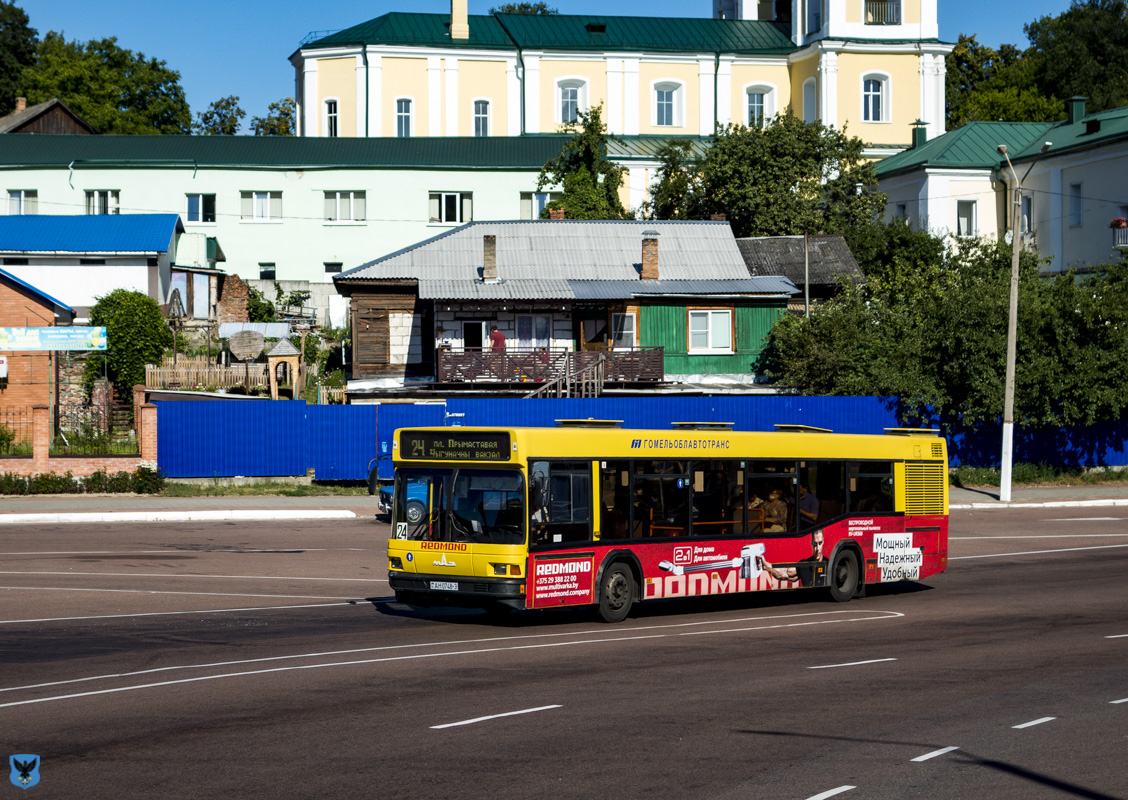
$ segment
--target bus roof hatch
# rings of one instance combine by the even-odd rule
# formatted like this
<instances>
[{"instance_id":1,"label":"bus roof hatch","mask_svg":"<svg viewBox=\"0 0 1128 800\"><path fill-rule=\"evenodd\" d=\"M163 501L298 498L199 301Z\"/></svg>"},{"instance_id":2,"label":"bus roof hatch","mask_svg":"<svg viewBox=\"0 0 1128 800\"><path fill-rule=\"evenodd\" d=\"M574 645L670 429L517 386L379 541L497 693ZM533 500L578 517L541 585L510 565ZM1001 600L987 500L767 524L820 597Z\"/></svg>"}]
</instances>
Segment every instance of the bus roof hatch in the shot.
<instances>
[{"instance_id":1,"label":"bus roof hatch","mask_svg":"<svg viewBox=\"0 0 1128 800\"><path fill-rule=\"evenodd\" d=\"M884 428L886 435L911 436L917 436L934 437L939 435L939 428Z\"/></svg>"},{"instance_id":2,"label":"bus roof hatch","mask_svg":"<svg viewBox=\"0 0 1128 800\"><path fill-rule=\"evenodd\" d=\"M697 429L730 430L734 428L735 423L731 422L672 422L671 427L677 429Z\"/></svg>"},{"instance_id":3,"label":"bus roof hatch","mask_svg":"<svg viewBox=\"0 0 1128 800\"><path fill-rule=\"evenodd\" d=\"M828 433L834 432L830 429L805 425L791 424L774 424L774 428L778 431L787 432L805 432Z\"/></svg>"},{"instance_id":4,"label":"bus roof hatch","mask_svg":"<svg viewBox=\"0 0 1128 800\"><path fill-rule=\"evenodd\" d=\"M598 420L591 418L585 419L558 419L554 420L558 427L579 427L602 428L620 428L622 424L623 420Z\"/></svg>"}]
</instances>

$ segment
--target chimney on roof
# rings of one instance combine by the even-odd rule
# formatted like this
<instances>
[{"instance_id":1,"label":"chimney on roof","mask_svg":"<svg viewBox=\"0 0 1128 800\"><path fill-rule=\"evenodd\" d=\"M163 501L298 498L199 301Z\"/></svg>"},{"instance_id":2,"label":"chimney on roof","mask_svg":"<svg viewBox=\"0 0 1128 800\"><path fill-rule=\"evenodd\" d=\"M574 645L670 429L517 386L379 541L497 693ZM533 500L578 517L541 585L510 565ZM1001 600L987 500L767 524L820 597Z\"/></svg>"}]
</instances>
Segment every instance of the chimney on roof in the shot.
<instances>
[{"instance_id":1,"label":"chimney on roof","mask_svg":"<svg viewBox=\"0 0 1128 800\"><path fill-rule=\"evenodd\" d=\"M711 221L719 221L723 222L727 220L726 214L722 213L713 213L709 215Z\"/></svg>"},{"instance_id":2,"label":"chimney on roof","mask_svg":"<svg viewBox=\"0 0 1128 800\"><path fill-rule=\"evenodd\" d=\"M913 123L912 128L911 149L918 149L926 144L928 139L927 132L927 123L919 119Z\"/></svg>"},{"instance_id":3,"label":"chimney on roof","mask_svg":"<svg viewBox=\"0 0 1128 800\"><path fill-rule=\"evenodd\" d=\"M1075 96L1068 99L1067 103L1068 115L1068 123L1073 124L1079 122L1085 115L1085 107L1087 98L1082 96Z\"/></svg>"},{"instance_id":4,"label":"chimney on roof","mask_svg":"<svg viewBox=\"0 0 1128 800\"><path fill-rule=\"evenodd\" d=\"M484 252L482 277L483 281L497 281L498 277L496 255L496 235L483 235L483 242Z\"/></svg>"},{"instance_id":5,"label":"chimney on roof","mask_svg":"<svg viewBox=\"0 0 1128 800\"><path fill-rule=\"evenodd\" d=\"M451 5L450 34L452 40L465 40L469 38L468 14L468 0L451 0Z\"/></svg>"},{"instance_id":6,"label":"chimney on roof","mask_svg":"<svg viewBox=\"0 0 1128 800\"><path fill-rule=\"evenodd\" d=\"M566 218L565 209L561 208L549 208L549 219L554 220L562 220Z\"/></svg>"},{"instance_id":7,"label":"chimney on roof","mask_svg":"<svg viewBox=\"0 0 1128 800\"><path fill-rule=\"evenodd\" d=\"M654 230L643 231L642 250L642 259L641 280L659 280L658 232Z\"/></svg>"},{"instance_id":8,"label":"chimney on roof","mask_svg":"<svg viewBox=\"0 0 1128 800\"><path fill-rule=\"evenodd\" d=\"M17 97L16 100L15 112L23 112L26 108L27 102L26 97Z\"/></svg>"}]
</instances>

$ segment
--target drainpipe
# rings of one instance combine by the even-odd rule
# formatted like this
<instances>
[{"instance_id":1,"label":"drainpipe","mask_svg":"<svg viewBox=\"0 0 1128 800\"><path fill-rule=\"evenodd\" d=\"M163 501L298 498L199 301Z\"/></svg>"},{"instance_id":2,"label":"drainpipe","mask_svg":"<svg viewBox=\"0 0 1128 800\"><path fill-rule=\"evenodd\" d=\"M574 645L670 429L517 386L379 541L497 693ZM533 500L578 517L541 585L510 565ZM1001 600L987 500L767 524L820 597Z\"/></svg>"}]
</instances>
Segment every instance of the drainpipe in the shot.
<instances>
[{"instance_id":1,"label":"drainpipe","mask_svg":"<svg viewBox=\"0 0 1128 800\"><path fill-rule=\"evenodd\" d=\"M370 117L370 105L371 101L370 92L369 64L367 54L367 43L362 43L362 62L364 66L365 80L365 124L364 129L366 138L370 137L369 123Z\"/></svg>"},{"instance_id":2,"label":"drainpipe","mask_svg":"<svg viewBox=\"0 0 1128 800\"><path fill-rule=\"evenodd\" d=\"M720 51L715 52L714 77L714 84L713 88L714 96L714 134L719 126L719 110L718 106L719 90L719 67Z\"/></svg>"},{"instance_id":3,"label":"drainpipe","mask_svg":"<svg viewBox=\"0 0 1128 800\"><path fill-rule=\"evenodd\" d=\"M520 47L515 43L517 56L519 87L520 135L525 135L526 130L525 80L526 74L522 51Z\"/></svg>"}]
</instances>

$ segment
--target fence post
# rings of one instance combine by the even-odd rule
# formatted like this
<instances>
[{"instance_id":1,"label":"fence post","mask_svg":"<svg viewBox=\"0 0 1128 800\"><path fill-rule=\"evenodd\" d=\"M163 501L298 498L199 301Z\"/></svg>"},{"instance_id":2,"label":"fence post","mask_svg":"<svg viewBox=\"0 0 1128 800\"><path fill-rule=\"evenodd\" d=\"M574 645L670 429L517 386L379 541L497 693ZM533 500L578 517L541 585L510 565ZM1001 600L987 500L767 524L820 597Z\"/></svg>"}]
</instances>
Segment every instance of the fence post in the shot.
<instances>
[{"instance_id":1,"label":"fence post","mask_svg":"<svg viewBox=\"0 0 1128 800\"><path fill-rule=\"evenodd\" d=\"M141 460L155 465L157 461L157 406L152 403L146 403L140 406L139 444Z\"/></svg>"},{"instance_id":2,"label":"fence post","mask_svg":"<svg viewBox=\"0 0 1128 800\"><path fill-rule=\"evenodd\" d=\"M32 423L33 465L32 474L39 474L49 472L49 462L52 430L50 414L50 408L46 405L35 405L32 410Z\"/></svg>"}]
</instances>

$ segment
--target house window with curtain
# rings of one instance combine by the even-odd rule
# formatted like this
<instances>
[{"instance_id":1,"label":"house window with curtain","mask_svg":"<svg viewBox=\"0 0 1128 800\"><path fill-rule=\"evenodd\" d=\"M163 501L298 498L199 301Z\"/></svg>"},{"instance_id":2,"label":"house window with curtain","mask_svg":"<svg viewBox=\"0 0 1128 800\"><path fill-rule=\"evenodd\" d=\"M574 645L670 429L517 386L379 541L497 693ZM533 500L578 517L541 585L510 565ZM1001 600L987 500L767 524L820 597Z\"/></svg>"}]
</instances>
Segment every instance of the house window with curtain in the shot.
<instances>
[{"instance_id":1,"label":"house window with curtain","mask_svg":"<svg viewBox=\"0 0 1128 800\"><path fill-rule=\"evenodd\" d=\"M325 191L324 196L324 221L329 222L349 223L354 222L363 222L366 217L366 191Z\"/></svg>"},{"instance_id":2,"label":"house window with curtain","mask_svg":"<svg viewBox=\"0 0 1128 800\"><path fill-rule=\"evenodd\" d=\"M732 326L733 313L731 309L711 309L707 310L688 310L688 326L689 332L688 353L693 354L711 353L720 354L731 354L733 341Z\"/></svg>"},{"instance_id":3,"label":"house window with curtain","mask_svg":"<svg viewBox=\"0 0 1128 800\"><path fill-rule=\"evenodd\" d=\"M248 222L280 222L282 218L282 193L267 191L243 191L241 195L241 220Z\"/></svg>"},{"instance_id":4,"label":"house window with curtain","mask_svg":"<svg viewBox=\"0 0 1128 800\"><path fill-rule=\"evenodd\" d=\"M969 201L963 200L957 202L957 235L961 237L973 237L977 235L976 230L976 201Z\"/></svg>"},{"instance_id":5,"label":"house window with curtain","mask_svg":"<svg viewBox=\"0 0 1128 800\"><path fill-rule=\"evenodd\" d=\"M429 224L459 224L472 221L472 192L431 192L429 196Z\"/></svg>"},{"instance_id":6,"label":"house window with curtain","mask_svg":"<svg viewBox=\"0 0 1128 800\"><path fill-rule=\"evenodd\" d=\"M86 215L114 215L119 214L120 194L119 190L89 190L85 192L86 202Z\"/></svg>"},{"instance_id":7,"label":"house window with curtain","mask_svg":"<svg viewBox=\"0 0 1128 800\"><path fill-rule=\"evenodd\" d=\"M520 349L550 348L552 344L552 322L551 315L521 315L516 318L517 328L517 344Z\"/></svg>"},{"instance_id":8,"label":"house window with curtain","mask_svg":"<svg viewBox=\"0 0 1128 800\"><path fill-rule=\"evenodd\" d=\"M484 137L489 136L490 108L490 104L488 100L475 100L473 104L473 135L476 137Z\"/></svg>"},{"instance_id":9,"label":"house window with curtain","mask_svg":"<svg viewBox=\"0 0 1128 800\"><path fill-rule=\"evenodd\" d=\"M409 138L412 134L412 100L409 98L400 98L396 100L396 136L402 138Z\"/></svg>"},{"instance_id":10,"label":"house window with curtain","mask_svg":"<svg viewBox=\"0 0 1128 800\"><path fill-rule=\"evenodd\" d=\"M548 204L561 197L562 192L520 192L520 218L525 220L540 219L544 209Z\"/></svg>"},{"instance_id":11,"label":"house window with curtain","mask_svg":"<svg viewBox=\"0 0 1128 800\"><path fill-rule=\"evenodd\" d=\"M9 190L8 195L9 202L8 207L8 215L33 215L38 214L38 207L37 190Z\"/></svg>"}]
</instances>

